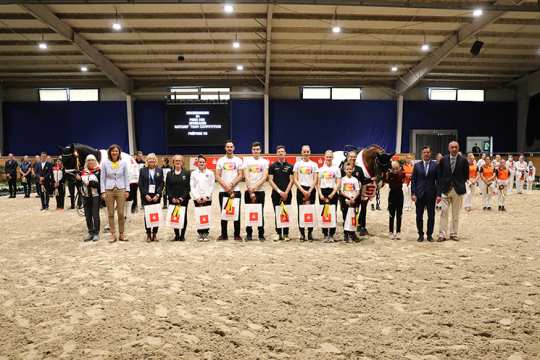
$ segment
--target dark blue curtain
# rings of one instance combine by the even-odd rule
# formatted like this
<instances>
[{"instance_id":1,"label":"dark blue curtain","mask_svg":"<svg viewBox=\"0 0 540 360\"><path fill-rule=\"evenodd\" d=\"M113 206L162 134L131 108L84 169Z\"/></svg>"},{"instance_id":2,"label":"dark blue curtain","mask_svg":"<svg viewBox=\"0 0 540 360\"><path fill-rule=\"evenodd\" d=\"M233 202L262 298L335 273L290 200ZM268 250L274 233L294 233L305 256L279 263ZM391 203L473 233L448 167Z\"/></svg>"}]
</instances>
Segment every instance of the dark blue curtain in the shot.
<instances>
[{"instance_id":1,"label":"dark blue curtain","mask_svg":"<svg viewBox=\"0 0 540 360\"><path fill-rule=\"evenodd\" d=\"M309 144L313 153L321 153L328 149L341 150L346 145L366 146L372 144L378 144L391 152L395 147L396 119L396 101L362 101L294 100L272 100L270 110L270 134L271 152L278 145L285 145L290 153L299 153L301 144Z\"/></svg>"},{"instance_id":2,"label":"dark blue curtain","mask_svg":"<svg viewBox=\"0 0 540 360\"><path fill-rule=\"evenodd\" d=\"M528 146L532 146L538 138L540 140L540 94L531 97L529 101L529 105L528 112L526 130L526 141Z\"/></svg>"},{"instance_id":3,"label":"dark blue curtain","mask_svg":"<svg viewBox=\"0 0 540 360\"><path fill-rule=\"evenodd\" d=\"M466 136L494 136L493 145L495 152L516 151L517 113L516 102L467 102L445 101L404 101L402 152L410 151L410 144L411 129L456 129L458 133L458 139L463 148L466 143Z\"/></svg>"},{"instance_id":4,"label":"dark blue curtain","mask_svg":"<svg viewBox=\"0 0 540 360\"><path fill-rule=\"evenodd\" d=\"M5 142L5 150L19 155L35 155L44 150L53 155L60 153L57 145L64 146L73 142L77 142L87 144L97 148L106 148L113 143L119 144L124 150L128 150L128 143L126 113L126 103L122 101L107 101L103 102L4 102Z\"/></svg>"}]
</instances>

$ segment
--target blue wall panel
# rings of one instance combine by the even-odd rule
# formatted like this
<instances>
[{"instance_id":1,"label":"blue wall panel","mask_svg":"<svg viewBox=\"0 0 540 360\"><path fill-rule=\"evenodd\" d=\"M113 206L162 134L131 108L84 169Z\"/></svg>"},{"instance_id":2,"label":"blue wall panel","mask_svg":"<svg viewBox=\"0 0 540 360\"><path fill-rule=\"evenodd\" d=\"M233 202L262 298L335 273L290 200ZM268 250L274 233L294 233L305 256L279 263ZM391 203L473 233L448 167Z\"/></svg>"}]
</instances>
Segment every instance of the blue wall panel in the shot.
<instances>
[{"instance_id":1,"label":"blue wall panel","mask_svg":"<svg viewBox=\"0 0 540 360\"><path fill-rule=\"evenodd\" d=\"M34 155L42 151L46 151L52 154L58 154L57 145L66 145L73 142L79 142L99 148L106 148L113 143L119 144L126 151L128 144L125 102L109 101L105 102L4 102L5 142L5 150L19 155L27 154Z\"/></svg>"},{"instance_id":2,"label":"blue wall panel","mask_svg":"<svg viewBox=\"0 0 540 360\"><path fill-rule=\"evenodd\" d=\"M289 153L299 153L301 144L310 144L313 153L321 153L328 149L341 150L346 145L366 146L372 144L378 144L382 146L388 151L392 151L395 147L396 117L396 101L355 101L301 100L272 100L270 110L271 147L272 153L277 145L281 144L286 146Z\"/></svg>"},{"instance_id":3,"label":"blue wall panel","mask_svg":"<svg viewBox=\"0 0 540 360\"><path fill-rule=\"evenodd\" d=\"M466 136L494 136L493 148L495 152L516 151L517 113L516 102L467 102L445 101L404 101L402 152L410 151L410 135L412 129L457 129L459 142L463 149L466 144Z\"/></svg>"}]
</instances>

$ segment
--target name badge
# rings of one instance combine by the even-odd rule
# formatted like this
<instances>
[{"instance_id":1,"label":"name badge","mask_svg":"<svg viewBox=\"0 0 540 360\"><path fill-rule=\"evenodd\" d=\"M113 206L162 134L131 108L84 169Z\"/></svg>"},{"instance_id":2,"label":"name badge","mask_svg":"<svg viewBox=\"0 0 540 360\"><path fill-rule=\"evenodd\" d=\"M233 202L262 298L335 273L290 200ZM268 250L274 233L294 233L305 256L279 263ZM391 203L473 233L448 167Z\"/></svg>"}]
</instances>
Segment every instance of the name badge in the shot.
<instances>
[{"instance_id":1,"label":"name badge","mask_svg":"<svg viewBox=\"0 0 540 360\"><path fill-rule=\"evenodd\" d=\"M148 193L153 194L154 194L156 189L155 186L156 188L155 184L150 184L148 189Z\"/></svg>"}]
</instances>

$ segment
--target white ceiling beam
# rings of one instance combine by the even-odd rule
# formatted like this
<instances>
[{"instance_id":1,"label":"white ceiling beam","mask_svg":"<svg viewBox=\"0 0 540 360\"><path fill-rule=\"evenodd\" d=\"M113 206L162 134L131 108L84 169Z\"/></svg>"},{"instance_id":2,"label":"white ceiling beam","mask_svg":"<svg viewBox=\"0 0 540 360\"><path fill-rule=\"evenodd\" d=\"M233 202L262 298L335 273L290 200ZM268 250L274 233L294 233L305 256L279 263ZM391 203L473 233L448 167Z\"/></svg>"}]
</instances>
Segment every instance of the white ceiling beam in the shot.
<instances>
[{"instance_id":1,"label":"white ceiling beam","mask_svg":"<svg viewBox=\"0 0 540 360\"><path fill-rule=\"evenodd\" d=\"M97 68L105 74L116 86L127 94L131 93L133 89L133 81L98 50L94 47L85 39L77 33L67 24L57 17L47 6L39 4L19 4L20 7L27 11L37 19L41 21L57 33L71 42L91 60Z\"/></svg>"},{"instance_id":2,"label":"white ceiling beam","mask_svg":"<svg viewBox=\"0 0 540 360\"><path fill-rule=\"evenodd\" d=\"M505 11L495 11L491 12L487 12L482 16L476 19L472 23L464 25L457 31L451 35L438 47L405 74L399 78L396 84L396 94L403 94L417 83L452 52L460 44L466 41L484 28L498 19L505 14ZM522 1L515 3L511 0L499 0L496 4L503 5L519 5Z\"/></svg>"}]
</instances>

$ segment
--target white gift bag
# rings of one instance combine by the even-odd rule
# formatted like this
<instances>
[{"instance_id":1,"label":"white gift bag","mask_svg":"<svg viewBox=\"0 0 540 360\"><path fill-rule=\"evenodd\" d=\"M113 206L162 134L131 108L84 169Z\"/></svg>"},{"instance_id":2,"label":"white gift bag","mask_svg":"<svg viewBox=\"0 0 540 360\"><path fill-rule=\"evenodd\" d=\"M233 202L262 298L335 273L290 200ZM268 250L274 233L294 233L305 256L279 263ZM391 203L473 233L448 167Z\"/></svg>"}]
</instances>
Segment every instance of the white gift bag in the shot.
<instances>
[{"instance_id":1,"label":"white gift bag","mask_svg":"<svg viewBox=\"0 0 540 360\"><path fill-rule=\"evenodd\" d=\"M346 217L344 225L344 230L347 231L355 232L357 227L357 218L356 209L351 207L349 207L347 211Z\"/></svg>"},{"instance_id":2,"label":"white gift bag","mask_svg":"<svg viewBox=\"0 0 540 360\"><path fill-rule=\"evenodd\" d=\"M263 217L262 204L257 204L247 203L244 208L245 210L245 220L246 226L257 227L259 227L263 225Z\"/></svg>"},{"instance_id":3,"label":"white gift bag","mask_svg":"<svg viewBox=\"0 0 540 360\"><path fill-rule=\"evenodd\" d=\"M167 211L166 221L166 225L172 228L177 229L183 229L185 220L186 212L186 207L177 205L169 205Z\"/></svg>"},{"instance_id":4,"label":"white gift bag","mask_svg":"<svg viewBox=\"0 0 540 360\"><path fill-rule=\"evenodd\" d=\"M201 230L210 229L211 219L211 206L207 205L209 206L194 207L195 213L195 220L196 228L197 230Z\"/></svg>"},{"instance_id":5,"label":"white gift bag","mask_svg":"<svg viewBox=\"0 0 540 360\"><path fill-rule=\"evenodd\" d=\"M221 215L221 220L231 221L235 221L239 220L239 216L240 200L239 198L234 198L232 199L228 198L224 198L223 201Z\"/></svg>"},{"instance_id":6,"label":"white gift bag","mask_svg":"<svg viewBox=\"0 0 540 360\"><path fill-rule=\"evenodd\" d=\"M290 227L292 223L291 212L291 206L289 205L282 205L284 206L278 205L280 206L275 206L276 226L279 229L286 228Z\"/></svg>"},{"instance_id":7,"label":"white gift bag","mask_svg":"<svg viewBox=\"0 0 540 360\"><path fill-rule=\"evenodd\" d=\"M316 217L317 219L315 205L311 204L312 205L300 205L299 208L299 224L300 228L311 228L316 227Z\"/></svg>"},{"instance_id":8,"label":"white gift bag","mask_svg":"<svg viewBox=\"0 0 540 360\"><path fill-rule=\"evenodd\" d=\"M146 205L144 207L144 211L146 226L150 228L157 227L159 227L162 221L162 210L161 205L159 202L158 204Z\"/></svg>"},{"instance_id":9,"label":"white gift bag","mask_svg":"<svg viewBox=\"0 0 540 360\"><path fill-rule=\"evenodd\" d=\"M317 211L318 215L318 224L319 222L321 228L335 228L336 226L336 205L327 204L319 207ZM325 205L327 208L326 212L325 210Z\"/></svg>"}]
</instances>

